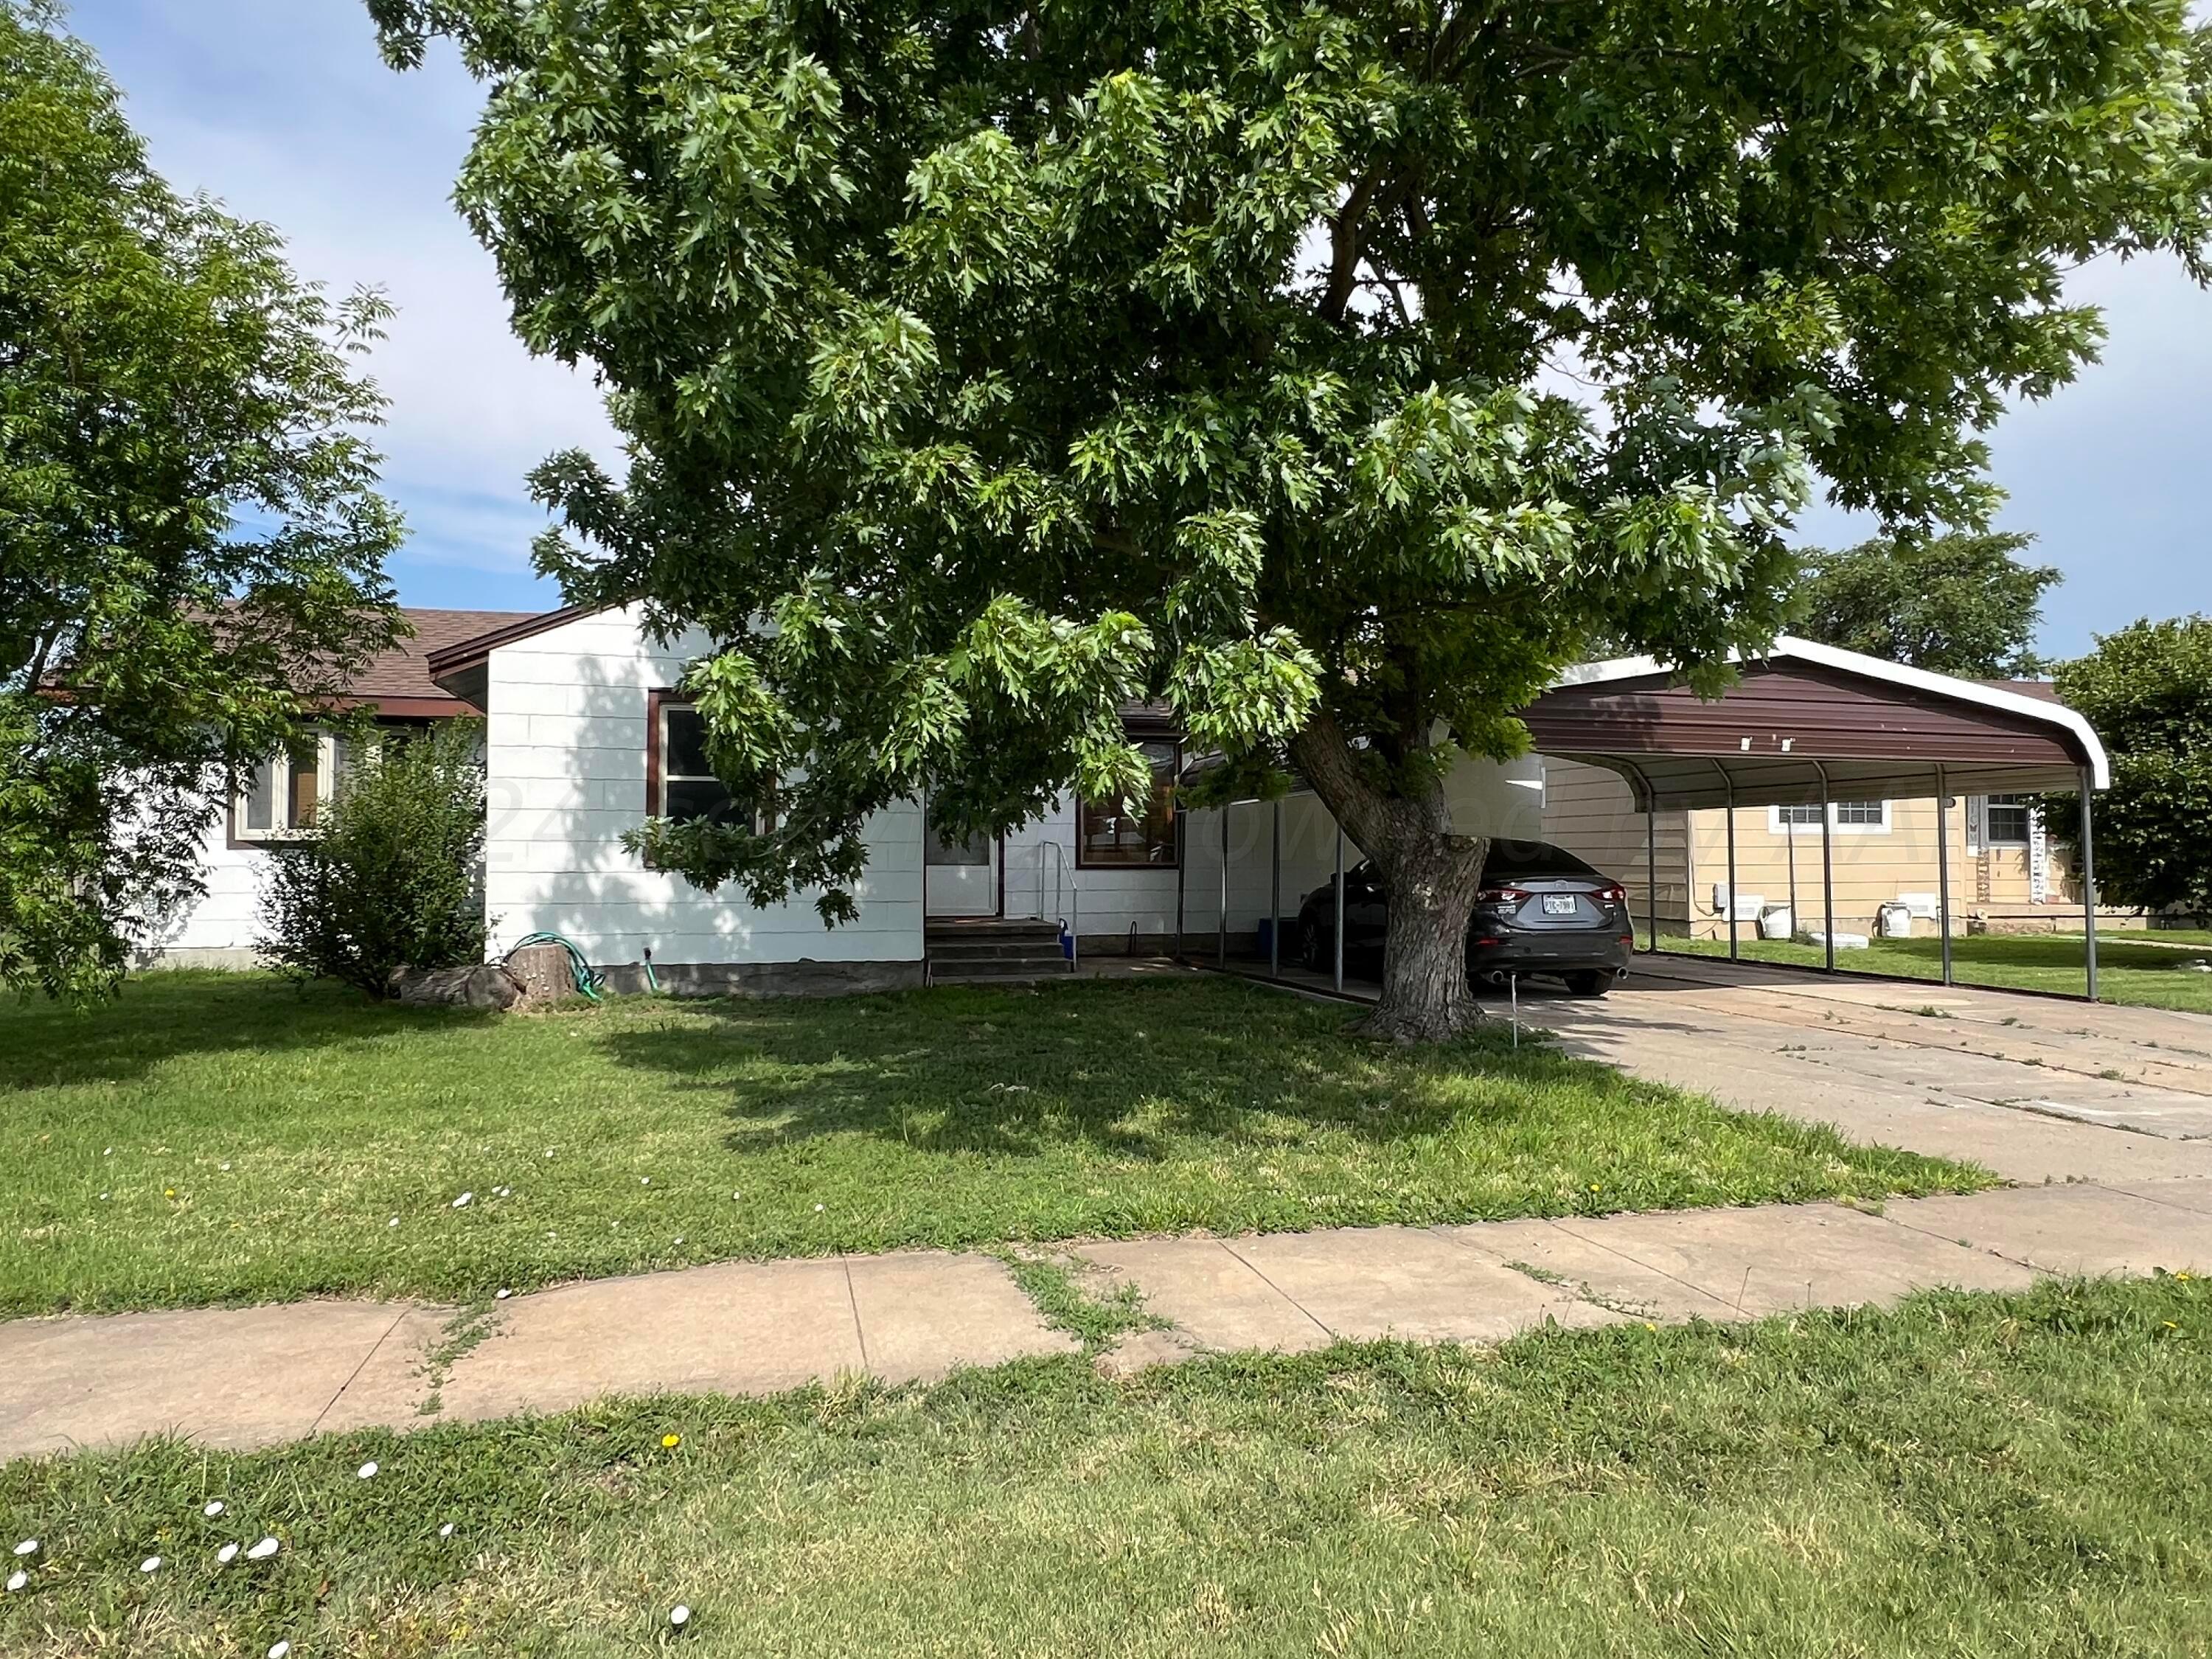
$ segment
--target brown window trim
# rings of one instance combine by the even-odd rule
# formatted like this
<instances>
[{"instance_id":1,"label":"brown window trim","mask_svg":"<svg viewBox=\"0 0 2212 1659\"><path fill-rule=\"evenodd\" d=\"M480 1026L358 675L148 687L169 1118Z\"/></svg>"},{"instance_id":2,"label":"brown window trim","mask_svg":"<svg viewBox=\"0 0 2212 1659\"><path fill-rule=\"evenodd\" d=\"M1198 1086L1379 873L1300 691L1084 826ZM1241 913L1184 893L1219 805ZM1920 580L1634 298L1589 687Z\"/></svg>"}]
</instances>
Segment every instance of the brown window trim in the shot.
<instances>
[{"instance_id":1,"label":"brown window trim","mask_svg":"<svg viewBox=\"0 0 2212 1659\"><path fill-rule=\"evenodd\" d=\"M1182 810L1178 802L1171 807L1170 821L1170 854L1164 860L1137 863L1123 860L1095 860L1085 856L1083 817L1086 805L1079 795L1074 798L1072 823L1075 867L1079 870L1133 872L1178 870L1181 866L1183 842L1182 830ZM1182 741L1170 727L1152 728L1150 723L1125 722L1125 731L1132 743L1165 743L1172 747L1171 779L1179 781L1185 759Z\"/></svg>"},{"instance_id":2,"label":"brown window trim","mask_svg":"<svg viewBox=\"0 0 2212 1659\"><path fill-rule=\"evenodd\" d=\"M674 688L655 688L647 691L647 704L646 787L645 814L648 818L665 816L661 794L664 738L661 714L664 702L685 701Z\"/></svg>"}]
</instances>

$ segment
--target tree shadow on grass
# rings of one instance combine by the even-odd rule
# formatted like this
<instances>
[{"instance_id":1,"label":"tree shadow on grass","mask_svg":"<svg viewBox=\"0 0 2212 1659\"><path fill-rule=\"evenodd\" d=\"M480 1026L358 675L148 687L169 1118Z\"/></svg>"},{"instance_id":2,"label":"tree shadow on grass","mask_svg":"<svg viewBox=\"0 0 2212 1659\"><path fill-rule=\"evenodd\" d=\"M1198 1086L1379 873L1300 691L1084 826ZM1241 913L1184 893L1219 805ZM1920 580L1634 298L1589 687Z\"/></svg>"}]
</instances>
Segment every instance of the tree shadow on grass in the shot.
<instances>
[{"instance_id":1,"label":"tree shadow on grass","mask_svg":"<svg viewBox=\"0 0 2212 1659\"><path fill-rule=\"evenodd\" d=\"M475 1010L411 1008L376 1002L355 988L330 982L300 984L272 974L164 969L129 978L114 1001L79 1008L42 1000L0 1004L0 1091L134 1080L174 1058L228 1052L319 1048L381 1039L396 1032L480 1024L499 1017Z\"/></svg>"},{"instance_id":2,"label":"tree shadow on grass","mask_svg":"<svg viewBox=\"0 0 2212 1659\"><path fill-rule=\"evenodd\" d=\"M1502 1125L1541 1109L1550 1084L1623 1097L1649 1093L1644 1085L1527 1042L1516 1054L1503 1030L1433 1050L1394 1049L1347 1036L1352 1012L1220 981L1134 984L1071 984L1022 991L949 988L812 1004L723 1001L685 1005L708 1019L654 1030L616 1031L604 1043L616 1062L727 1097L728 1147L745 1152L859 1132L936 1154L1024 1156L1079 1142L1112 1159L1154 1161L1194 1155L1194 1140L1250 1156L1332 1132L1375 1144L1444 1133L1474 1113Z\"/></svg>"}]
</instances>

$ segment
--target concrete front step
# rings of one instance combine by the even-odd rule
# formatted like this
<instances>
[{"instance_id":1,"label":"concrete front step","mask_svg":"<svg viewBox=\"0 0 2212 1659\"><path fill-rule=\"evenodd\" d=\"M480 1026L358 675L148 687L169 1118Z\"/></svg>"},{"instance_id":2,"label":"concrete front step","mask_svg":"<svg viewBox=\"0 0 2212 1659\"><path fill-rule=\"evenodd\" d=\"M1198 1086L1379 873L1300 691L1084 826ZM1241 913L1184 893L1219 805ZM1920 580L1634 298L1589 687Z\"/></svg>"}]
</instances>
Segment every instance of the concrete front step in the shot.
<instances>
[{"instance_id":1,"label":"concrete front step","mask_svg":"<svg viewBox=\"0 0 2212 1659\"><path fill-rule=\"evenodd\" d=\"M932 980L937 983L1013 984L1066 975L1073 968L1062 953L1057 925L1047 921L981 918L933 921L926 928L926 947Z\"/></svg>"},{"instance_id":2,"label":"concrete front step","mask_svg":"<svg viewBox=\"0 0 2212 1659\"><path fill-rule=\"evenodd\" d=\"M927 948L931 959L942 962L986 962L1001 960L1058 960L1063 956L1058 939L1048 937L1039 939L931 941Z\"/></svg>"},{"instance_id":3,"label":"concrete front step","mask_svg":"<svg viewBox=\"0 0 2212 1659\"><path fill-rule=\"evenodd\" d=\"M1070 975L1073 966L1057 956L1051 959L982 962L948 963L933 960L930 965L931 980L937 984L963 983L1018 983Z\"/></svg>"}]
</instances>

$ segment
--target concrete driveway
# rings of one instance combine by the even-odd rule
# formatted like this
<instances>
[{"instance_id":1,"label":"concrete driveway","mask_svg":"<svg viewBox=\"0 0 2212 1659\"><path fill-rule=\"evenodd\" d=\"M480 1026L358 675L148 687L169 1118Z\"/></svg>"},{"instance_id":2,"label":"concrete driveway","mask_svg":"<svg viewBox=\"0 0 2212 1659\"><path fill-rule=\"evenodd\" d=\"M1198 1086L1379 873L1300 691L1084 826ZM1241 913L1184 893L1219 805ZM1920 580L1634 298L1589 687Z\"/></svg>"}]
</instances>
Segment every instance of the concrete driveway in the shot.
<instances>
[{"instance_id":1,"label":"concrete driveway","mask_svg":"<svg viewBox=\"0 0 2212 1659\"><path fill-rule=\"evenodd\" d=\"M1523 1020L1552 1030L1570 1050L1650 1078L1711 1093L1730 1105L1835 1123L1848 1137L1979 1162L2014 1182L2212 1176L2212 1016L2097 1005L1983 989L1844 979L1750 964L1640 958L1630 981L1598 1002L1537 994L1522 999Z\"/></svg>"}]
</instances>

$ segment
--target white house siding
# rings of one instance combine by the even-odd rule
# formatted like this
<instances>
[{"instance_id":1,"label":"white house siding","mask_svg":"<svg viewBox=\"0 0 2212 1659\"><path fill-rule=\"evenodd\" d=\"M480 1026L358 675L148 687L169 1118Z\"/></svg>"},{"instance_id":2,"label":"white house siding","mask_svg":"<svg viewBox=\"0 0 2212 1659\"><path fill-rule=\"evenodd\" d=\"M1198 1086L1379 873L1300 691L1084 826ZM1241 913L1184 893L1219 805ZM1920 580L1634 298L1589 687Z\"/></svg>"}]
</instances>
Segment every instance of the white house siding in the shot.
<instances>
[{"instance_id":1,"label":"white house siding","mask_svg":"<svg viewBox=\"0 0 2212 1659\"><path fill-rule=\"evenodd\" d=\"M210 802L202 837L200 861L205 891L198 900L155 919L139 951L141 966L242 968L252 966L257 959L256 942L263 928L260 889L269 855L260 849L228 845L226 802Z\"/></svg>"},{"instance_id":2,"label":"white house siding","mask_svg":"<svg viewBox=\"0 0 2212 1659\"><path fill-rule=\"evenodd\" d=\"M859 969L868 964L906 964L917 977L923 945L921 812L903 805L877 815L866 825L868 865L856 891L858 919L831 928L814 911L811 891L767 908L756 908L734 887L708 894L676 875L647 870L621 839L647 818L647 694L677 686L687 665L708 648L703 635L653 645L629 611L588 616L495 650L489 656L487 726L489 810L485 886L495 953L532 932L555 932L574 941L595 964L637 964L648 949L658 965L757 967L808 963ZM902 975L854 972L851 982L896 982Z\"/></svg>"}]
</instances>

